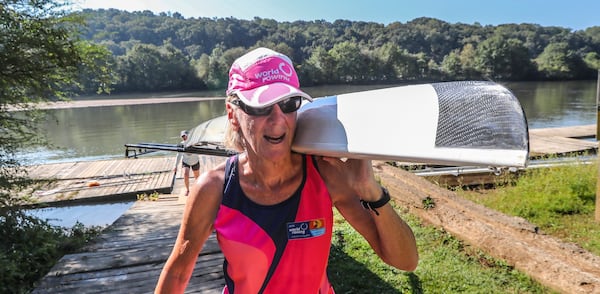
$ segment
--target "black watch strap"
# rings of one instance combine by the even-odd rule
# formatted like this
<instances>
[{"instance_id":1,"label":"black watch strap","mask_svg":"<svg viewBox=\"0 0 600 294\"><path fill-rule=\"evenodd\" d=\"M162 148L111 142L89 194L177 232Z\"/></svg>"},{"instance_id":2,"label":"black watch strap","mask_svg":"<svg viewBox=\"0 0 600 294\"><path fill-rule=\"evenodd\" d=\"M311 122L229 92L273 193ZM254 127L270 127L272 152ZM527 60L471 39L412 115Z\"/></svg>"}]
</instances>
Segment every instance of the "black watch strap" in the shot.
<instances>
[{"instance_id":1,"label":"black watch strap","mask_svg":"<svg viewBox=\"0 0 600 294\"><path fill-rule=\"evenodd\" d=\"M373 202L361 200L360 201L362 205L365 209L374 211L378 216L379 214L376 209L381 207L387 204L391 199L390 195L388 191L385 187L381 187L382 191L382 195L380 199L376 201Z\"/></svg>"}]
</instances>

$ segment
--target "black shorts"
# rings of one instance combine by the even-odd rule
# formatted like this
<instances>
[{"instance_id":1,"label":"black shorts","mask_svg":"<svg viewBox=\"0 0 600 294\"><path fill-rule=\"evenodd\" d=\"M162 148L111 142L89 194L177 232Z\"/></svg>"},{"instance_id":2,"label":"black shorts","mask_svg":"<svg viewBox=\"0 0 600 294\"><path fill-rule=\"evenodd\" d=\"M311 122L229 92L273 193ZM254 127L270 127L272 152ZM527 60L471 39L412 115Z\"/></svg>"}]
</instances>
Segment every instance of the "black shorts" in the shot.
<instances>
[{"instance_id":1,"label":"black shorts","mask_svg":"<svg viewBox=\"0 0 600 294\"><path fill-rule=\"evenodd\" d=\"M195 170L193 171L199 170L200 165L199 162L195 164L190 166L191 165L189 165L184 162L182 162L183 167L189 167L193 170Z\"/></svg>"}]
</instances>

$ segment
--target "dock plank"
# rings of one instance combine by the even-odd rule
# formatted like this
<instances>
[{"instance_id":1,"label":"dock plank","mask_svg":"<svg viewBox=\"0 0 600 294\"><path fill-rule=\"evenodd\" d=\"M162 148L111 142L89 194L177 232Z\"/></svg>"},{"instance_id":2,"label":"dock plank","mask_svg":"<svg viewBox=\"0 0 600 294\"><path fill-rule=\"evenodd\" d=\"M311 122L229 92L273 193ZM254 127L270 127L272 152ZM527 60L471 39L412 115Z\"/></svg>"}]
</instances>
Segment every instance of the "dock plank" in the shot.
<instances>
[{"instance_id":1,"label":"dock plank","mask_svg":"<svg viewBox=\"0 0 600 294\"><path fill-rule=\"evenodd\" d=\"M109 160L54 164L50 164L28 167L28 173L32 178L43 179L54 179L52 183L27 192L33 194L38 203L62 205L72 202L97 201L108 201L128 199L135 200L137 194L157 192L162 193L170 193L173 188L173 180L175 176L173 169L177 157L173 156Z\"/></svg>"},{"instance_id":2,"label":"dock plank","mask_svg":"<svg viewBox=\"0 0 600 294\"><path fill-rule=\"evenodd\" d=\"M64 256L40 282L38 286L32 293L99 293L152 293L165 261L170 253L177 234L184 206L183 202L174 196L162 195L159 201L138 201L94 242L85 248L83 252ZM186 293L221 293L224 283L221 266L223 259L214 234L208 239L198 258L195 269Z\"/></svg>"},{"instance_id":3,"label":"dock plank","mask_svg":"<svg viewBox=\"0 0 600 294\"><path fill-rule=\"evenodd\" d=\"M593 124L589 125L584 125L563 127L549 128L530 129L528 133L538 136L543 136L547 137L552 136L571 138L594 137L596 134L596 125Z\"/></svg>"},{"instance_id":4,"label":"dock plank","mask_svg":"<svg viewBox=\"0 0 600 294\"><path fill-rule=\"evenodd\" d=\"M133 206L79 253L69 254L60 259L57 263L41 281L33 293L152 293L163 266L171 251L177 235L185 204L185 196L162 194L157 201L137 201ZM223 257L213 233L207 241L199 256L186 293L221 293L224 283L222 269ZM201 156L201 170L209 169L223 162L226 158L207 156ZM179 178L175 179L162 175L162 181L154 177L155 185L162 182L175 183L174 189L179 190L183 189L183 180ZM139 168L132 165L133 169Z\"/></svg>"},{"instance_id":5,"label":"dock plank","mask_svg":"<svg viewBox=\"0 0 600 294\"><path fill-rule=\"evenodd\" d=\"M588 152L592 153L597 152L599 142L582 139L583 138L591 138L595 137L596 131L596 125L582 125L580 126L574 126L553 128L531 129L529 131L530 157L561 155L572 153Z\"/></svg>"},{"instance_id":6,"label":"dock plank","mask_svg":"<svg viewBox=\"0 0 600 294\"><path fill-rule=\"evenodd\" d=\"M553 136L546 135L542 136L534 134L530 134L530 156L560 155L570 153L590 151L591 152L598 148L598 142L582 140L583 139L576 139L567 137Z\"/></svg>"}]
</instances>

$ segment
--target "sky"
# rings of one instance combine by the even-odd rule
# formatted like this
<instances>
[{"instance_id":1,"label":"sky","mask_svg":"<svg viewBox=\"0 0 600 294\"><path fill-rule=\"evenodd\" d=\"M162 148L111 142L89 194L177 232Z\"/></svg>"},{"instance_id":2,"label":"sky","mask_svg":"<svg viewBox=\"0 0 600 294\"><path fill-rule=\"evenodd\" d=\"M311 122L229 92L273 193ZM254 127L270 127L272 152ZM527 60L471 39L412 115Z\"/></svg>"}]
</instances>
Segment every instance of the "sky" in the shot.
<instances>
[{"instance_id":1,"label":"sky","mask_svg":"<svg viewBox=\"0 0 600 294\"><path fill-rule=\"evenodd\" d=\"M375 22L385 24L397 21L404 23L419 17L432 17L451 23L494 25L510 23L530 23L545 26L557 26L574 30L581 30L594 26L600 26L600 0L399 0L369 0L365 1L347 0L214 0L74 0L74 10L86 8L113 8L129 11L150 10L157 14L161 12L178 12L186 18L195 17L223 18L228 17L251 20L255 17L273 19L279 22L301 20L307 21L318 20L334 21L338 19Z\"/></svg>"}]
</instances>

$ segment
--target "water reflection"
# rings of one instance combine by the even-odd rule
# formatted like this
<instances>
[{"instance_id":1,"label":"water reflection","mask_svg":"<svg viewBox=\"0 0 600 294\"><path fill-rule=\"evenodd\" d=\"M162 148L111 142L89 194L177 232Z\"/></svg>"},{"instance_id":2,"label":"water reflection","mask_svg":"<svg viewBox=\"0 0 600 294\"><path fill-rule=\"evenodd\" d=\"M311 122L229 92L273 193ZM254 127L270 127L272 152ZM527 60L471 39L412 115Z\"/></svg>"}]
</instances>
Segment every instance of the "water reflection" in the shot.
<instances>
[{"instance_id":1,"label":"water reflection","mask_svg":"<svg viewBox=\"0 0 600 294\"><path fill-rule=\"evenodd\" d=\"M103 107L80 108L47 110L47 119L41 127L54 148L31 147L21 154L22 160L30 164L59 162L63 161L92 160L124 157L124 144L141 142L176 143L180 141L179 130L188 129L204 121L224 113L224 100L208 100L206 101Z\"/></svg>"},{"instance_id":2,"label":"water reflection","mask_svg":"<svg viewBox=\"0 0 600 294\"><path fill-rule=\"evenodd\" d=\"M86 227L97 226L105 227L110 225L126 211L132 206L134 202L123 202L119 203L100 204L88 205L83 205L60 207L54 207L33 209L27 211L28 214L48 221L50 224L67 228L71 228L78 222L83 223Z\"/></svg>"},{"instance_id":3,"label":"water reflection","mask_svg":"<svg viewBox=\"0 0 600 294\"><path fill-rule=\"evenodd\" d=\"M558 127L567 126L591 124L596 124L596 83L593 81L573 81L571 82L546 82L514 83L507 83L506 86L511 89L520 102L524 109L528 120L528 124L530 128Z\"/></svg>"},{"instance_id":4,"label":"water reflection","mask_svg":"<svg viewBox=\"0 0 600 294\"><path fill-rule=\"evenodd\" d=\"M50 141L55 147L50 149L33 147L24 151L21 155L23 161L31 164L70 161L116 158L125 156L123 144L145 142L168 143L179 143L179 130L192 128L202 122L224 113L224 100L208 100L208 101L122 106L64 109L47 111L48 119L42 127ZM554 127L590 124L596 124L596 81L580 81L578 82L532 82L504 83L506 87L512 90L520 101L526 114L530 128ZM305 88L313 97L318 97L392 86L343 86ZM203 96L201 92L194 96Z\"/></svg>"}]
</instances>

